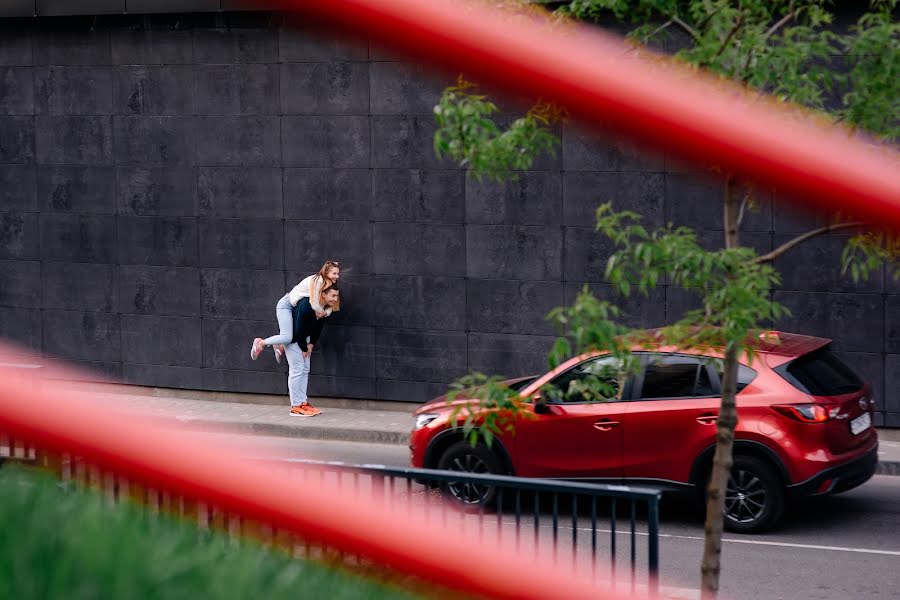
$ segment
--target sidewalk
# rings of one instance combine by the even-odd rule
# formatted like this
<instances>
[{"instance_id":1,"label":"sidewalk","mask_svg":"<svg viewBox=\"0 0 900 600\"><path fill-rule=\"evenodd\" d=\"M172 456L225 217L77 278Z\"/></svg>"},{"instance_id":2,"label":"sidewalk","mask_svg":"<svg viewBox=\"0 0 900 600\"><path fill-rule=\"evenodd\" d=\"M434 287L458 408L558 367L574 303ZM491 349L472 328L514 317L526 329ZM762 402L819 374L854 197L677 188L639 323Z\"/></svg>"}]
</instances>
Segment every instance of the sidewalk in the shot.
<instances>
[{"instance_id":1,"label":"sidewalk","mask_svg":"<svg viewBox=\"0 0 900 600\"><path fill-rule=\"evenodd\" d=\"M213 430L256 435L353 442L407 445L409 433L413 423L411 413L417 408L417 404L360 402L361 408L346 408L354 405L351 400L310 398L312 403L323 411L313 418L290 417L286 397L281 405L174 397L192 395L187 392L173 391L170 398L163 389L131 388L135 393L128 393L131 386L118 386L112 391L102 391L98 389L80 389L75 392L107 400L118 409L133 410L152 415L173 417L191 428L202 430ZM900 434L895 430L881 430L880 435L878 474L900 476ZM247 397L255 402L272 402L276 397Z\"/></svg>"}]
</instances>

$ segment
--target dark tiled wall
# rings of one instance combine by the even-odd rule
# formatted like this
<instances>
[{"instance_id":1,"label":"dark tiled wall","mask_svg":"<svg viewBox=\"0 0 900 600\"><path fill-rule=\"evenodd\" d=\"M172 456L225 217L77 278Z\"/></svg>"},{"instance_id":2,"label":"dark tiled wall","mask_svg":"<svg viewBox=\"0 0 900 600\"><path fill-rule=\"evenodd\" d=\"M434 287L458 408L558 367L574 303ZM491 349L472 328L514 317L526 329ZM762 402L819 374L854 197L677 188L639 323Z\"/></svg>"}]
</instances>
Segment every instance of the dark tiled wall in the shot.
<instances>
[{"instance_id":1,"label":"dark tiled wall","mask_svg":"<svg viewBox=\"0 0 900 600\"><path fill-rule=\"evenodd\" d=\"M50 356L67 359L138 384L214 390L285 393L285 376L269 355L251 363L247 350L253 336L275 333L274 304L292 284L331 257L344 264L344 311L332 318L313 364L313 394L421 401L445 391L447 383L470 370L516 375L541 371L554 332L544 318L549 309L572 300L585 283L604 298L613 295L601 276L611 245L593 232L594 209L604 200L641 213L652 226L670 221L699 228L702 243L715 248L722 239L720 185L667 158L642 156L621 139L600 137L570 124L561 129L559 150L507 185L476 181L433 153L431 109L451 76L440 77L369 46L311 34L274 14L253 14L5 20L0 38L0 333ZM875 384L886 424L900 427L900 285L882 274L858 286L838 274L843 235L818 238L778 261L784 283L773 295L793 312L779 327L834 338L836 349ZM764 193L744 224L744 241L763 252L823 218L797 215L776 194ZM652 326L675 318L695 303L689 292L661 287L648 298L632 297L622 303L631 324Z\"/></svg>"}]
</instances>

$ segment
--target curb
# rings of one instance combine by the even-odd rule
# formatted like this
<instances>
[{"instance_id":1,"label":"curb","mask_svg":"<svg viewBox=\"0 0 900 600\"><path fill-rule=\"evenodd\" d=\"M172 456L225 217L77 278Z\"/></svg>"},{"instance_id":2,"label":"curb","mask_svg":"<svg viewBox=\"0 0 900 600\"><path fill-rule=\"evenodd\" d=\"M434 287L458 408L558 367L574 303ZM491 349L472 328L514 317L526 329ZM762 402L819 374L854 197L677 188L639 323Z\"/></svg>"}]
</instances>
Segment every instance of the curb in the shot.
<instances>
[{"instance_id":1,"label":"curb","mask_svg":"<svg viewBox=\"0 0 900 600\"><path fill-rule=\"evenodd\" d=\"M879 461L876 470L876 474L881 475L900 476L900 462L896 461Z\"/></svg>"},{"instance_id":2,"label":"curb","mask_svg":"<svg viewBox=\"0 0 900 600\"><path fill-rule=\"evenodd\" d=\"M198 419L179 419L180 422L192 429L221 431L226 428L229 432L265 436L365 443L371 443L401 445L406 446L409 442L409 433L395 431L307 425L291 425L270 423L221 421Z\"/></svg>"}]
</instances>

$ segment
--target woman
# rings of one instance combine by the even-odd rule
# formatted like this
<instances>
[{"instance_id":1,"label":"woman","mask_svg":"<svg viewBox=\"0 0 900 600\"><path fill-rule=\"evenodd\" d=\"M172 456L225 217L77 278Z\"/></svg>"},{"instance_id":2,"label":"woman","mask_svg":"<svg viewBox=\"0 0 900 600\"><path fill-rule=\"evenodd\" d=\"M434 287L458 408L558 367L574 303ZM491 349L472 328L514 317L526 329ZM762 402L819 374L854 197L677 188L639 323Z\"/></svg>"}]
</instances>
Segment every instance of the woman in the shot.
<instances>
[{"instance_id":1,"label":"woman","mask_svg":"<svg viewBox=\"0 0 900 600\"><path fill-rule=\"evenodd\" d=\"M329 288L337 284L340 277L340 267L339 262L330 260L325 262L321 269L316 273L305 278L296 285L290 292L280 299L276 305L276 316L279 326L279 334L271 336L265 339L255 338L251 347L250 356L252 360L256 360L264 349L269 346L275 346L275 358L280 364L285 345L291 342L293 331L292 313L294 308L302 298L308 298L311 306L318 317L329 316L335 311L339 311L340 307L338 299L333 305L323 305L323 293Z\"/></svg>"}]
</instances>

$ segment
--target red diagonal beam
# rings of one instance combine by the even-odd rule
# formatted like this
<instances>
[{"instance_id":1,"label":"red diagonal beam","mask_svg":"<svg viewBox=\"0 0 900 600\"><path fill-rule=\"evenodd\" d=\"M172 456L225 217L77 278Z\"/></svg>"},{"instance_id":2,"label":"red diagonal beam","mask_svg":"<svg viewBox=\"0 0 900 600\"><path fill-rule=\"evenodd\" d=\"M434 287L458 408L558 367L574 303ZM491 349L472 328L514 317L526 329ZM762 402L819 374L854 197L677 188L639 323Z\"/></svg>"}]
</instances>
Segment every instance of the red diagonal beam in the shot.
<instances>
[{"instance_id":1,"label":"red diagonal beam","mask_svg":"<svg viewBox=\"0 0 900 600\"><path fill-rule=\"evenodd\" d=\"M900 158L895 150L877 146L791 107L758 97L733 84L705 76L646 51L642 60L622 41L583 27L552 29L526 18L512 19L482 5L460 0L283 0L284 7L321 17L384 45L466 74L471 79L531 97L541 97L564 106L580 120L622 133L686 159L706 165L712 164L815 206L845 212L868 221L900 230Z\"/></svg>"}]
</instances>

